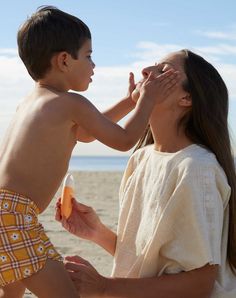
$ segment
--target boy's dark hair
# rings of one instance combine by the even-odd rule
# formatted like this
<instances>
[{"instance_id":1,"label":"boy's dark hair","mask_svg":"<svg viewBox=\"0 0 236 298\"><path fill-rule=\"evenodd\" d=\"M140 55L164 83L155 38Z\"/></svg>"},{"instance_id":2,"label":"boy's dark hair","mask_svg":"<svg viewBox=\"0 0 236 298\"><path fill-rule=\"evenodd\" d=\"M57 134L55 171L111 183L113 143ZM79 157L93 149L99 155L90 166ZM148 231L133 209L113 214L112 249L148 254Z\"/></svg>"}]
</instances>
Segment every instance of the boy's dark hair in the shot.
<instances>
[{"instance_id":1,"label":"boy's dark hair","mask_svg":"<svg viewBox=\"0 0 236 298\"><path fill-rule=\"evenodd\" d=\"M43 6L38 9L20 28L17 35L18 51L20 56L32 78L36 81L44 77L46 73L51 67L50 61L54 54L62 51L66 51L75 59L77 59L78 51L87 39L91 39L91 34L89 28L79 19L52 6Z\"/></svg>"}]
</instances>

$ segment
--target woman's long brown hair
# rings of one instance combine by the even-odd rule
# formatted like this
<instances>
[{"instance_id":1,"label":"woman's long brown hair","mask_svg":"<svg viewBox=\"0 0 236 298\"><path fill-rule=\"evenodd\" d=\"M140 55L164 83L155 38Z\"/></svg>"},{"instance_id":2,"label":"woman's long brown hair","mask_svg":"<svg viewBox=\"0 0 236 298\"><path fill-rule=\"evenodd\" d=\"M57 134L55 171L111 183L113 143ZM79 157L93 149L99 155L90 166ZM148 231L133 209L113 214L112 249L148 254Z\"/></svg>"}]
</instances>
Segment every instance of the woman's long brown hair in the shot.
<instances>
[{"instance_id":1,"label":"woman's long brown hair","mask_svg":"<svg viewBox=\"0 0 236 298\"><path fill-rule=\"evenodd\" d=\"M227 250L227 258L231 269L236 276L236 177L235 168L231 146L228 125L228 93L226 85L216 69L202 57L188 50L182 50L184 64L184 68L187 79L183 84L184 90L190 93L192 100L192 109L180 120L179 125L184 125L186 135L195 143L205 147L214 153L219 163L225 172L231 191L229 202L229 228ZM136 150L146 145L154 143L153 136L149 126L143 136L139 141L135 149Z\"/></svg>"}]
</instances>

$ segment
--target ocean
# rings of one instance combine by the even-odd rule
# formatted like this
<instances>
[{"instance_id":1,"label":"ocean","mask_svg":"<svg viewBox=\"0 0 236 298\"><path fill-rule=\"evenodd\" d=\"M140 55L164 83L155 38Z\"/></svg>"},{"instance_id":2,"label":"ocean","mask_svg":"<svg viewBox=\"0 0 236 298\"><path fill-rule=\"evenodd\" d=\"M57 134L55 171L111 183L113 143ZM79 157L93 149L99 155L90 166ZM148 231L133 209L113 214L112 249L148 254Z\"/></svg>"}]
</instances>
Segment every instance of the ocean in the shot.
<instances>
[{"instance_id":1,"label":"ocean","mask_svg":"<svg viewBox=\"0 0 236 298\"><path fill-rule=\"evenodd\" d=\"M69 170L72 171L120 171L124 171L128 161L129 157L130 156L72 156L71 161L70 159ZM235 159L235 166L236 164L236 157Z\"/></svg>"},{"instance_id":2,"label":"ocean","mask_svg":"<svg viewBox=\"0 0 236 298\"><path fill-rule=\"evenodd\" d=\"M124 171L128 161L129 157L130 156L72 156L70 161L69 168L70 171L120 171Z\"/></svg>"}]
</instances>

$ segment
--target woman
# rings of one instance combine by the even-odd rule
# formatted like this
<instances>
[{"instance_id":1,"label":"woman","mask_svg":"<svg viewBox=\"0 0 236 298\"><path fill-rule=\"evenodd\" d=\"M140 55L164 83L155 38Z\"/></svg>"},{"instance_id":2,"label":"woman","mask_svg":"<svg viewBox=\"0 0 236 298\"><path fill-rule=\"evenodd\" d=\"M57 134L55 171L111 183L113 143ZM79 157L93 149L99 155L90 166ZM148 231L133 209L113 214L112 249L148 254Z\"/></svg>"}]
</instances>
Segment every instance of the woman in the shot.
<instances>
[{"instance_id":1,"label":"woman","mask_svg":"<svg viewBox=\"0 0 236 298\"><path fill-rule=\"evenodd\" d=\"M182 50L168 56L158 64L143 69L144 80L137 84L133 96L137 101L142 83L151 71L155 76L172 68L180 73L180 85L164 100L160 100L156 105L151 115L148 129L130 159L121 184L120 195L120 211L117 235L104 226L100 221L93 209L73 201L74 210L68 221L62 220L64 227L75 235L93 241L101 246L114 256L114 264L111 278L101 277L89 263L79 257L68 257L66 266L79 292L82 297L163 297L167 298L204 297L236 297L236 179L227 124L228 106L228 94L226 86L216 69L204 59L188 50ZM58 204L57 219L60 220L60 204Z\"/></svg>"}]
</instances>

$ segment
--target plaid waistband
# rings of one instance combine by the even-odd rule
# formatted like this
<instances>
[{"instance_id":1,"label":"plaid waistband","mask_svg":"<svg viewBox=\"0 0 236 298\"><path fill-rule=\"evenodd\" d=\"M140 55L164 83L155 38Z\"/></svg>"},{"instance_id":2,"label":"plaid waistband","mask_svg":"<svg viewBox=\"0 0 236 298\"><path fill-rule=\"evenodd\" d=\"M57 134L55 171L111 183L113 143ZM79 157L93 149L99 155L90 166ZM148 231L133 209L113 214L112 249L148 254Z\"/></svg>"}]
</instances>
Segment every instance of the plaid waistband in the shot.
<instances>
[{"instance_id":1,"label":"plaid waistband","mask_svg":"<svg viewBox=\"0 0 236 298\"><path fill-rule=\"evenodd\" d=\"M9 190L4 189L0 189L0 213L5 211L8 212L16 212L24 214L30 214L30 213L36 216L39 214L39 209L35 203L31 200L23 195Z\"/></svg>"}]
</instances>

